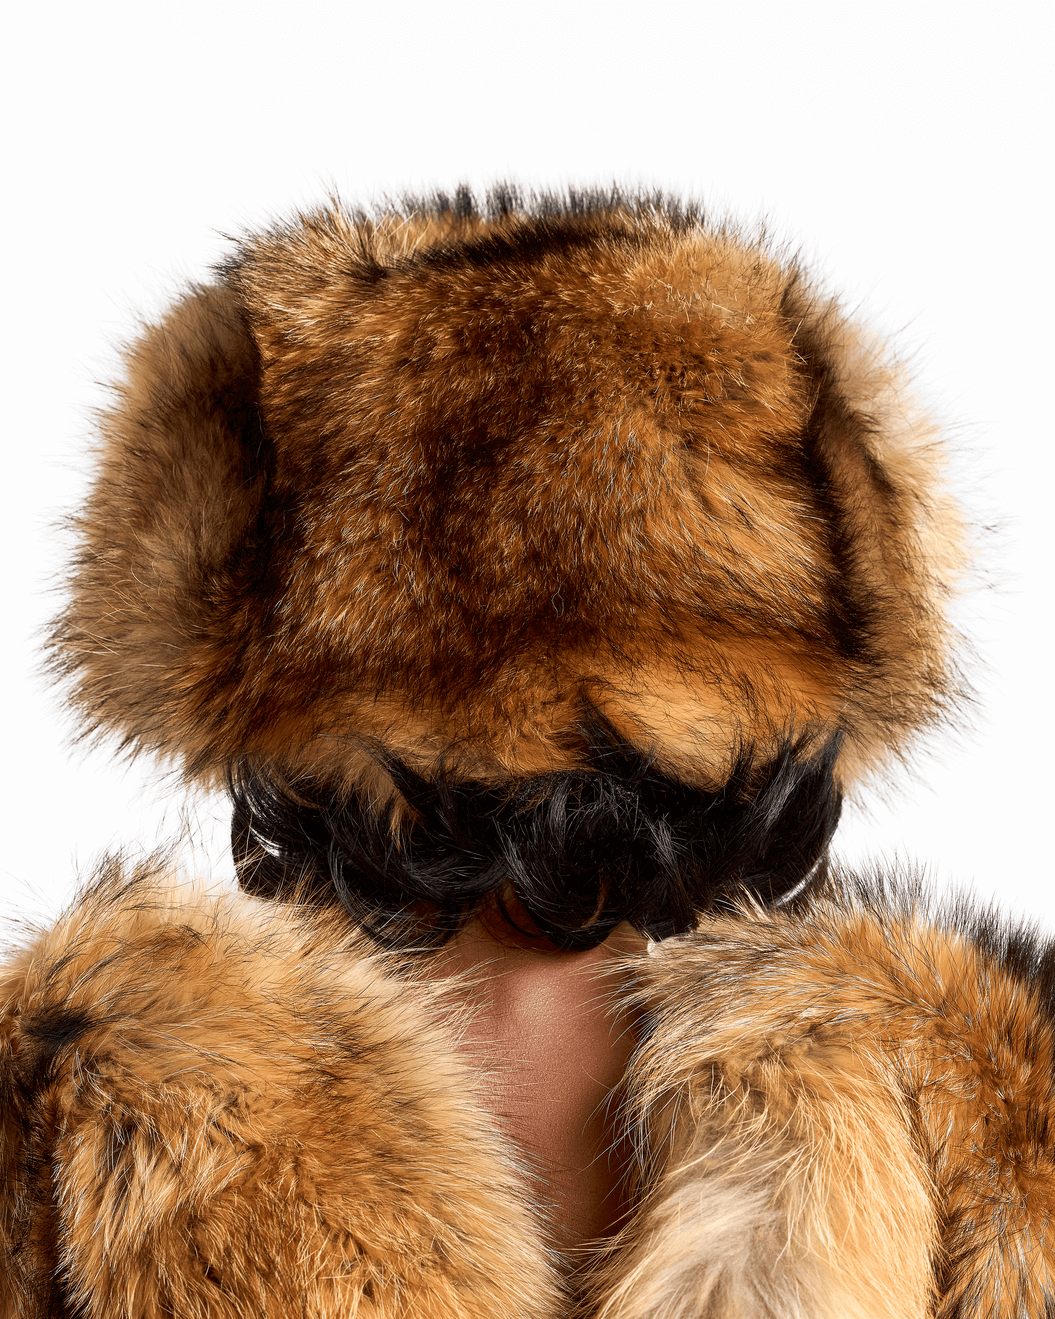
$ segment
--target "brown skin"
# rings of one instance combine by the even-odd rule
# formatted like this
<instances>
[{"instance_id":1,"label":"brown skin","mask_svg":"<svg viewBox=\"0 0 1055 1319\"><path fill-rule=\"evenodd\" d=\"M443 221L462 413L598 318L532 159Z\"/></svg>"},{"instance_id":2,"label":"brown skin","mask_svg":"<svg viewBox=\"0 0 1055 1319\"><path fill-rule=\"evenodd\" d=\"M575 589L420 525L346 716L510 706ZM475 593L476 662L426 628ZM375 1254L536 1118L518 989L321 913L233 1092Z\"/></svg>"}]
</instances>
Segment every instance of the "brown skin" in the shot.
<instances>
[{"instance_id":1,"label":"brown skin","mask_svg":"<svg viewBox=\"0 0 1055 1319\"><path fill-rule=\"evenodd\" d=\"M585 952L562 952L544 938L524 934L493 913L471 920L439 953L433 966L435 975L465 974L468 982L457 998L473 1010L459 1048L487 1078L480 1097L527 1165L549 1243L563 1254L612 1235L622 1224L628 1209L625 1182L628 1148L619 1138L609 1096L622 1080L636 1043L633 1014L612 1009L612 996L620 986L619 957L644 950L646 940L627 925L620 926L599 946ZM533 928L522 908L513 914L521 929Z\"/></svg>"}]
</instances>

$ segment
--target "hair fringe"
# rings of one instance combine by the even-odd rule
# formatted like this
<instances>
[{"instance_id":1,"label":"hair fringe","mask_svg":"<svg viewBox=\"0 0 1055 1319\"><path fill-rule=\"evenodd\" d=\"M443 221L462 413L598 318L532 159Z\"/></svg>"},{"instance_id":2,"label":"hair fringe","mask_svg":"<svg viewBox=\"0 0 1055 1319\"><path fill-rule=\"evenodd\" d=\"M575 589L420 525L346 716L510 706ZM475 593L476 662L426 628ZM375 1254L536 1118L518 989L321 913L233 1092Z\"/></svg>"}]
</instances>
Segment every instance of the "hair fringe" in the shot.
<instances>
[{"instance_id":1,"label":"hair fringe","mask_svg":"<svg viewBox=\"0 0 1055 1319\"><path fill-rule=\"evenodd\" d=\"M833 776L840 735L812 755L808 737L788 735L775 756L761 764L752 748L740 748L727 781L716 791L702 790L660 773L653 758L628 745L603 718L592 712L583 723L588 768L544 774L500 786L456 781L444 765L427 779L390 754L377 755L415 816L411 825L396 825L393 802L380 811L364 796L309 781L283 782L265 767L242 762L231 771L229 786L234 808L232 839L241 888L256 896L327 904L339 901L370 936L385 947L432 948L441 945L489 900L502 904L511 889L540 932L562 950L584 950L598 945L624 920L656 940L689 931L704 911L732 907L744 894L767 906L801 898L820 870L841 812L842 795Z\"/></svg>"}]
</instances>

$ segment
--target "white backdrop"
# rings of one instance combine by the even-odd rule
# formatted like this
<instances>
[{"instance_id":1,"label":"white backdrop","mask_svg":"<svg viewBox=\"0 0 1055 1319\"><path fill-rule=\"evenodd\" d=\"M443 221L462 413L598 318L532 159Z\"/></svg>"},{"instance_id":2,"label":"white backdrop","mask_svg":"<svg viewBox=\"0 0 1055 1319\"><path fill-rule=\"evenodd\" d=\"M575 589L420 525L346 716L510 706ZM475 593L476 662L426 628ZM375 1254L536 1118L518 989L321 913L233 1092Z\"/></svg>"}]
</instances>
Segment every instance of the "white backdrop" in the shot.
<instances>
[{"instance_id":1,"label":"white backdrop","mask_svg":"<svg viewBox=\"0 0 1055 1319\"><path fill-rule=\"evenodd\" d=\"M389 5L303 0L296 5L193 0L162 6L97 2L22 8L11 29L3 114L12 144L7 154L4 499L6 753L0 910L55 911L102 849L150 846L180 830L199 853L187 863L227 873L223 803L188 804L173 780L144 762L117 768L106 751L72 750L56 698L35 674L41 628L55 609L65 543L57 522L82 496L89 467L91 416L115 370L115 346L226 250L225 236L337 193L363 203L400 190L511 179L529 186L618 181L690 194L798 244L810 264L913 360L922 394L947 427L959 482L979 529L979 579L960 610L979 652L972 669L980 700L957 735L939 739L869 810L850 810L838 840L845 855L896 854L926 862L939 885L964 884L1055 929L1050 799L1055 722L1050 694L1052 433L1047 395L1051 349L1049 5L842 1L835 3L549 1L522 6L465 2Z\"/></svg>"}]
</instances>

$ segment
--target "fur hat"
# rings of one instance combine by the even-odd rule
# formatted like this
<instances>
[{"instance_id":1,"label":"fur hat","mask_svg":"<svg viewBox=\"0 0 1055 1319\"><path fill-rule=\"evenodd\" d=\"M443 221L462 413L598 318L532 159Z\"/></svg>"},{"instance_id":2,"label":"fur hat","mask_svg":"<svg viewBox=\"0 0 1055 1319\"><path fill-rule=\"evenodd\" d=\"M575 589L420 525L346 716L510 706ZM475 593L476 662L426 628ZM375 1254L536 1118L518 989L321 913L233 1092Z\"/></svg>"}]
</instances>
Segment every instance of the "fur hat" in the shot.
<instances>
[{"instance_id":1,"label":"fur hat","mask_svg":"<svg viewBox=\"0 0 1055 1319\"><path fill-rule=\"evenodd\" d=\"M466 193L371 216L331 207L246 239L213 284L194 288L127 352L127 376L103 425L99 475L82 518L70 603L53 633L54 654L90 731L116 733L126 746L177 758L190 777L216 781L240 758L354 787L380 787L377 747L418 770L489 782L581 765L583 710L592 710L670 773L696 785L721 785L745 745L768 749L792 732L821 740L843 734L837 774L844 785L880 765L944 712L952 690L946 605L963 551L959 515L941 485L941 455L933 427L905 394L897 369L791 261L668 200L573 195L526 204L500 191L482 214Z\"/></svg>"}]
</instances>

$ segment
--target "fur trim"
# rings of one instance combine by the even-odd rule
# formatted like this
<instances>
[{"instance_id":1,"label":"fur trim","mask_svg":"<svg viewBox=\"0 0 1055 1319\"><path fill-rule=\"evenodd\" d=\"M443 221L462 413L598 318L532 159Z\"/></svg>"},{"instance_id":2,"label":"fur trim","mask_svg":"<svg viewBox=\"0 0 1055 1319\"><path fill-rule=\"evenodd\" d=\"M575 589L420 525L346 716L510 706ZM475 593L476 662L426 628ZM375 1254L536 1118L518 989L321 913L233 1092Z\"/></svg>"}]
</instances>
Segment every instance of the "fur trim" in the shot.
<instances>
[{"instance_id":1,"label":"fur trim","mask_svg":"<svg viewBox=\"0 0 1055 1319\"><path fill-rule=\"evenodd\" d=\"M90 896L0 973L0 1319L151 1319L163 1313L230 1319L251 1315L332 1319L358 1314L425 1319L559 1316L568 1313L516 1169L473 1094L473 1078L455 1056L456 1020L437 1026L439 997L391 957L367 953L340 922L239 895L211 898L143 872L128 886L113 869ZM915 904L870 886L796 916L750 909L628 961L647 1025L625 1081L624 1112L640 1152L637 1208L597 1269L593 1294L577 1312L598 1319L1023 1319L1055 1308L1055 1030L1055 949L1022 932L960 913L932 924Z\"/></svg>"},{"instance_id":2,"label":"fur trim","mask_svg":"<svg viewBox=\"0 0 1055 1319\"><path fill-rule=\"evenodd\" d=\"M126 886L113 867L94 891L0 979L0 1249L0 1317L26 1319L77 1314L85 1319L151 1319L164 1314L219 1319L345 1318L352 1315L542 1319L555 1313L557 1286L521 1195L519 1176L472 1096L472 1078L455 1057L452 1041L430 1020L428 991L402 982L333 920L302 924L289 908L239 895L216 898L173 889L146 872Z\"/></svg>"},{"instance_id":3,"label":"fur trim","mask_svg":"<svg viewBox=\"0 0 1055 1319\"><path fill-rule=\"evenodd\" d=\"M851 881L838 902L819 903L800 917L754 909L705 924L698 934L654 945L657 955L643 964L637 999L650 1015L650 1033L627 1080L627 1101L648 1188L641 1214L615 1245L597 1319L728 1317L879 1319L1018 1319L1055 1313L1055 993L1055 946L988 914L961 909L929 918L917 890L874 879Z\"/></svg>"},{"instance_id":4,"label":"fur trim","mask_svg":"<svg viewBox=\"0 0 1055 1319\"><path fill-rule=\"evenodd\" d=\"M70 606L54 631L55 665L73 678L73 700L89 728L183 761L189 775L217 779L241 756L327 781L392 790L369 751L378 742L413 767L486 780L580 767L582 710L590 705L670 772L701 786L720 786L743 744L769 751L790 730L846 731L839 773L844 783L879 765L946 710L951 691L946 605L963 549L957 513L940 489L941 460L932 425L915 411L894 366L798 269L759 244L661 201L578 197L525 210L503 193L486 218L468 200L370 217L330 208L246 240L215 285L195 289L130 350L118 404L105 421L99 478L83 517Z\"/></svg>"}]
</instances>

